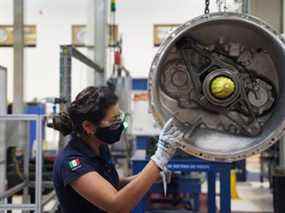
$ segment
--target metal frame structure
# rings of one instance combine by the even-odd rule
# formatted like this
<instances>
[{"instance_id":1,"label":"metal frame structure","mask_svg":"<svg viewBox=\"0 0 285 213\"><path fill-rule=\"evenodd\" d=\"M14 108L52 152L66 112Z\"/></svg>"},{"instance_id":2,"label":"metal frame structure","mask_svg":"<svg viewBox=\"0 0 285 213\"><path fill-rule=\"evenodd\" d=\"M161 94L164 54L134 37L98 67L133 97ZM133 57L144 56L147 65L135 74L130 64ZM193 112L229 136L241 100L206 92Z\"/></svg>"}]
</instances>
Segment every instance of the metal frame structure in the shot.
<instances>
[{"instance_id":1,"label":"metal frame structure","mask_svg":"<svg viewBox=\"0 0 285 213\"><path fill-rule=\"evenodd\" d=\"M33 210L37 213L41 213L44 205L48 203L51 198L49 196L43 201L42 194L42 168L43 158L42 153L43 149L42 140L42 127L45 117L40 115L23 115L19 114L17 115L0 115L0 121L4 122L7 121L21 121L21 122L25 121L27 122L32 121L36 121L36 143L37 141L36 150L36 159L35 192L35 203L23 204L0 204L0 210L11 210L15 209L24 210ZM24 189L27 190L30 185L29 176L29 161L25 159L24 164L24 181L21 183L11 188L0 194L0 199L7 198L16 193ZM25 154L29 153L29 147L27 142L27 143Z\"/></svg>"},{"instance_id":2,"label":"metal frame structure","mask_svg":"<svg viewBox=\"0 0 285 213\"><path fill-rule=\"evenodd\" d=\"M60 97L64 99L65 99L66 102L71 102L71 95L72 69L72 60L73 56L75 58L84 64L92 68L97 72L99 73L103 73L104 72L104 68L94 62L75 48L71 45L63 45L59 47L61 48L60 52Z\"/></svg>"},{"instance_id":3,"label":"metal frame structure","mask_svg":"<svg viewBox=\"0 0 285 213\"><path fill-rule=\"evenodd\" d=\"M107 41L107 35L108 17L109 1L103 0L95 0L94 3L94 22L95 26L94 31L95 40L94 38L95 43L94 54L95 58L94 59L97 64L103 68L103 70L106 70L106 62L108 42ZM101 86L105 83L106 79L106 72L102 71L104 72L96 72L95 75L95 85L97 86Z\"/></svg>"}]
</instances>

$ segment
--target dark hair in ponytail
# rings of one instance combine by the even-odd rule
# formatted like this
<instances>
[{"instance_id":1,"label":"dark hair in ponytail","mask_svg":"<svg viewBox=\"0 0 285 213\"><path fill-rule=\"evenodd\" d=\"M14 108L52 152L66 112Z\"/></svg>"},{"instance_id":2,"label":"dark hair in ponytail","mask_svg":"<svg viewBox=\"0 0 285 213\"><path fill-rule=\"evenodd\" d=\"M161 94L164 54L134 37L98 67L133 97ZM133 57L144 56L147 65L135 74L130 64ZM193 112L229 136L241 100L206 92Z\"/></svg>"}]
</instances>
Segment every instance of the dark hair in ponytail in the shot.
<instances>
[{"instance_id":1,"label":"dark hair in ponytail","mask_svg":"<svg viewBox=\"0 0 285 213\"><path fill-rule=\"evenodd\" d=\"M96 87L90 86L85 89L78 94L75 100L71 103L66 112L61 113L53 117L53 122L47 125L61 132L64 136L69 134L73 131L80 134L84 133L82 125L83 121L90 121L95 125L99 125L106 115L107 111L110 107L114 105L118 102L118 98L115 94L113 89L109 87L104 86L100 87Z\"/></svg>"}]
</instances>

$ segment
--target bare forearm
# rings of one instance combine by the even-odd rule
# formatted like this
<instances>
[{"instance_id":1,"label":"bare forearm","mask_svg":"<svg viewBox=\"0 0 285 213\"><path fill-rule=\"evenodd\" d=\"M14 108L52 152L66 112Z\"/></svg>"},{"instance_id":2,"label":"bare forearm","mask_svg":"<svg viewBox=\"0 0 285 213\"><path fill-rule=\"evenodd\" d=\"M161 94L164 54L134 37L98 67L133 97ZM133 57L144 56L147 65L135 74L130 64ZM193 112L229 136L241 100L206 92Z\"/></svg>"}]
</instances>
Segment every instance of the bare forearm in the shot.
<instances>
[{"instance_id":1,"label":"bare forearm","mask_svg":"<svg viewBox=\"0 0 285 213\"><path fill-rule=\"evenodd\" d=\"M150 161L147 165L135 178L135 179L128 184L126 186L116 193L114 203L120 211L118 212L126 212L131 210L138 202L150 188L154 182L156 182L160 175L159 173L160 171L153 161Z\"/></svg>"},{"instance_id":2,"label":"bare forearm","mask_svg":"<svg viewBox=\"0 0 285 213\"><path fill-rule=\"evenodd\" d=\"M88 173L81 177L76 181L72 183L72 187L82 196L90 202L108 212L119 213L123 213L130 212L149 189L153 183L157 181L160 175L160 171L152 159L141 172L128 184L125 187L118 191L106 180L96 172L92 172Z\"/></svg>"},{"instance_id":3,"label":"bare forearm","mask_svg":"<svg viewBox=\"0 0 285 213\"><path fill-rule=\"evenodd\" d=\"M121 176L119 181L120 183L120 188L122 188L135 179L138 175L139 174L127 177Z\"/></svg>"}]
</instances>

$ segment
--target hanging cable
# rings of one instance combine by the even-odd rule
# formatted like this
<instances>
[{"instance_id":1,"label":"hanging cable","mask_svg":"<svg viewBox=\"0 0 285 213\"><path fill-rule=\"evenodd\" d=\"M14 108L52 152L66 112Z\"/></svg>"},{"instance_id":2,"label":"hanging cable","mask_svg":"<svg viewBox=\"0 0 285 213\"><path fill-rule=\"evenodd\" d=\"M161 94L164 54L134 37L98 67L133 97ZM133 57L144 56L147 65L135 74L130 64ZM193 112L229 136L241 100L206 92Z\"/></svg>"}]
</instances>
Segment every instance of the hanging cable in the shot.
<instances>
[{"instance_id":1,"label":"hanging cable","mask_svg":"<svg viewBox=\"0 0 285 213\"><path fill-rule=\"evenodd\" d=\"M116 39L116 0L111 0L111 11L113 18L111 25L112 34L111 37L112 44L111 44L114 48L115 49L117 45L116 42L117 42Z\"/></svg>"},{"instance_id":2,"label":"hanging cable","mask_svg":"<svg viewBox=\"0 0 285 213\"><path fill-rule=\"evenodd\" d=\"M114 71L114 62L113 62L116 45L116 37L115 39L116 31L116 5L116 0L111 0L110 9L110 13L109 17L108 34L109 34L108 39L108 70L112 70L113 73Z\"/></svg>"}]
</instances>

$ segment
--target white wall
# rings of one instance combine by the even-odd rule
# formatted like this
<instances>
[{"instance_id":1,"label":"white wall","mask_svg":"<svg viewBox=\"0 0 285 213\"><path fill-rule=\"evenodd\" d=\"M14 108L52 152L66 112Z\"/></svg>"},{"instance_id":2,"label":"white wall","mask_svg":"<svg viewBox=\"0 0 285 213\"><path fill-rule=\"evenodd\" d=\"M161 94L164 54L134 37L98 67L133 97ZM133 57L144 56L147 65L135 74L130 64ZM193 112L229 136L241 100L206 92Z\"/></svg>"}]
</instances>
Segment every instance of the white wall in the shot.
<instances>
[{"instance_id":1,"label":"white wall","mask_svg":"<svg viewBox=\"0 0 285 213\"><path fill-rule=\"evenodd\" d=\"M85 24L87 21L87 17L86 13L87 9L87 0L82 1L74 0L62 0L58 1L44 0L25 0L25 25L32 24L37 25L37 47L33 48L25 48L25 99L29 101L36 97L39 98L50 96L58 96L59 92L59 45L64 44L69 44L71 41L71 24ZM0 48L0 64L4 66L8 67L9 76L8 77L8 92L9 100L12 101L13 87L13 48ZM13 24L13 5L11 0L0 0L0 24ZM87 67L75 61L74 63L74 70L83 70L82 75L78 75L79 72L74 72L74 78L77 82L74 84L77 88L84 84Z\"/></svg>"},{"instance_id":2,"label":"white wall","mask_svg":"<svg viewBox=\"0 0 285 213\"><path fill-rule=\"evenodd\" d=\"M71 42L71 25L76 24L88 24L88 15L90 0L25 0L25 24L33 24L37 25L37 48L25 48L25 99L28 101L36 97L40 98L59 95L59 44L67 44ZM204 10L204 0L117 0L117 20L119 25L120 31L123 35L123 41L124 61L126 66L132 73L133 77L147 77L150 65L153 57L157 49L153 47L153 24L166 23L182 23L194 17L202 14ZM7 67L9 71L9 79L8 86L9 100L12 101L13 56L13 52L12 48L0 48L0 64ZM83 65L75 61L74 63L73 90L73 95L86 85L87 80L86 78L87 68ZM13 15L12 0L0 0L0 24L13 24ZM211 10L216 7L215 1L212 1ZM84 52L88 51L80 49Z\"/></svg>"},{"instance_id":3,"label":"white wall","mask_svg":"<svg viewBox=\"0 0 285 213\"><path fill-rule=\"evenodd\" d=\"M204 11L204 0L142 0L144 1L136 0L126 0L122 1L119 1L118 8L118 13L117 17L121 32L123 33L124 53L124 61L127 68L131 70L134 77L147 77L151 62L157 50L158 49L153 47L153 24L164 24L162 23L170 24L172 23L177 24L181 24L189 20L194 17L201 15Z\"/></svg>"}]
</instances>

